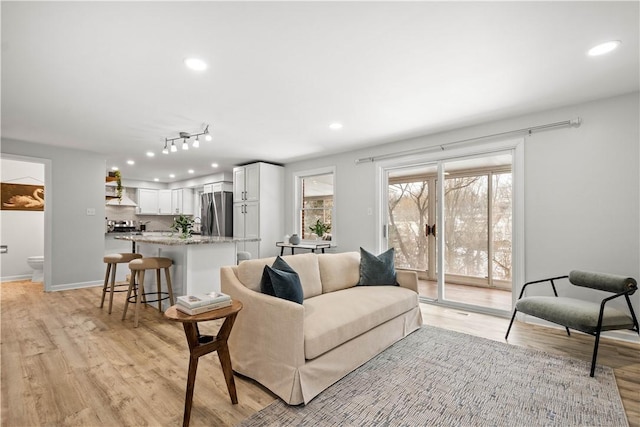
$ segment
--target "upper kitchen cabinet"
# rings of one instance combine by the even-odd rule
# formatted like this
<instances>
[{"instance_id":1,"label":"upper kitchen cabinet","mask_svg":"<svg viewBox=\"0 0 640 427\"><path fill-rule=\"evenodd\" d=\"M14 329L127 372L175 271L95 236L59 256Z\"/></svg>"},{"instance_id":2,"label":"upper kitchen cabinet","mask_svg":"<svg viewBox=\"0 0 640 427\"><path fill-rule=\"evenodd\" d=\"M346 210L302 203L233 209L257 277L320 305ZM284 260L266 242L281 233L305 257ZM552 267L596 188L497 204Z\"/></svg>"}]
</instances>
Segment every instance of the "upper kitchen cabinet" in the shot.
<instances>
[{"instance_id":1,"label":"upper kitchen cabinet","mask_svg":"<svg viewBox=\"0 0 640 427\"><path fill-rule=\"evenodd\" d=\"M204 184L203 189L203 193L212 193L224 191L234 191L233 182L221 181L207 184Z\"/></svg>"},{"instance_id":2,"label":"upper kitchen cabinet","mask_svg":"<svg viewBox=\"0 0 640 427\"><path fill-rule=\"evenodd\" d=\"M246 242L246 246L238 243L238 250L244 250L251 253L252 258L260 258L277 255L276 242L283 240L284 230L284 170L281 166L261 162L234 168L234 237L248 238L258 236L261 242L250 244Z\"/></svg>"},{"instance_id":3,"label":"upper kitchen cabinet","mask_svg":"<svg viewBox=\"0 0 640 427\"><path fill-rule=\"evenodd\" d=\"M137 191L138 208L137 213L142 215L147 214L151 214L156 215L159 213L158 209L159 203L159 199L158 190L152 189L147 189L139 188Z\"/></svg>"},{"instance_id":4,"label":"upper kitchen cabinet","mask_svg":"<svg viewBox=\"0 0 640 427\"><path fill-rule=\"evenodd\" d=\"M169 215L182 213L189 215L193 215L193 192L189 189L179 189L175 190L165 189L160 189L162 190L138 188L138 207L137 214L142 215Z\"/></svg>"},{"instance_id":5,"label":"upper kitchen cabinet","mask_svg":"<svg viewBox=\"0 0 640 427\"><path fill-rule=\"evenodd\" d=\"M168 215L173 213L172 198L172 190L158 190L158 209L157 213L161 215Z\"/></svg>"},{"instance_id":6,"label":"upper kitchen cabinet","mask_svg":"<svg viewBox=\"0 0 640 427\"><path fill-rule=\"evenodd\" d=\"M234 202L247 201L256 201L260 199L260 171L261 165L266 165L261 169L264 169L269 166L274 167L282 167L263 163L256 163L234 168L233 173L234 178L233 183Z\"/></svg>"},{"instance_id":7,"label":"upper kitchen cabinet","mask_svg":"<svg viewBox=\"0 0 640 427\"><path fill-rule=\"evenodd\" d=\"M182 189L177 189L171 190L171 199L172 213L175 214L194 215L194 194L193 189L184 188Z\"/></svg>"}]
</instances>

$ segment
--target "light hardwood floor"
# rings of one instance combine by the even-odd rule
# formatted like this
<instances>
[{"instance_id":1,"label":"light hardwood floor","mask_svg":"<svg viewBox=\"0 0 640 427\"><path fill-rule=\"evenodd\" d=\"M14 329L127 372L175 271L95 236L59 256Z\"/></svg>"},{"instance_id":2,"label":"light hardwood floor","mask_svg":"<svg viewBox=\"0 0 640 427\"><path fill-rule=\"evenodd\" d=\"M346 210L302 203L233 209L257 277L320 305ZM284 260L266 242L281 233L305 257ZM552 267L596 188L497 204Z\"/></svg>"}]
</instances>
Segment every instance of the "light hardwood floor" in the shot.
<instances>
[{"instance_id":1,"label":"light hardwood floor","mask_svg":"<svg viewBox=\"0 0 640 427\"><path fill-rule=\"evenodd\" d=\"M511 311L512 303L512 295L511 291L494 288L480 287L476 286L445 283L445 295L448 300L455 302L463 303L507 311ZM432 300L436 300L438 296L437 282L426 280L419 280L418 285L418 290L419 294Z\"/></svg>"},{"instance_id":2,"label":"light hardwood floor","mask_svg":"<svg viewBox=\"0 0 640 427\"><path fill-rule=\"evenodd\" d=\"M134 330L131 318L121 321L124 294L116 294L112 316L99 307L101 288L91 288L44 294L41 284L27 282L1 283L1 370L2 426L76 425L81 426L181 426L189 354L183 330L179 324L162 320L162 315L150 306L142 310L140 326ZM272 394L251 380L236 376L239 405L231 404L217 356L209 355L200 359L190 426L232 426L275 400ZM613 367L630 425L640 427L640 345L602 339L598 362ZM511 333L509 343L567 355L589 361L593 343L592 337L575 333L569 339L563 330L517 323ZM509 320L423 304L424 323L502 342ZM202 324L201 332L215 334L217 323Z\"/></svg>"}]
</instances>

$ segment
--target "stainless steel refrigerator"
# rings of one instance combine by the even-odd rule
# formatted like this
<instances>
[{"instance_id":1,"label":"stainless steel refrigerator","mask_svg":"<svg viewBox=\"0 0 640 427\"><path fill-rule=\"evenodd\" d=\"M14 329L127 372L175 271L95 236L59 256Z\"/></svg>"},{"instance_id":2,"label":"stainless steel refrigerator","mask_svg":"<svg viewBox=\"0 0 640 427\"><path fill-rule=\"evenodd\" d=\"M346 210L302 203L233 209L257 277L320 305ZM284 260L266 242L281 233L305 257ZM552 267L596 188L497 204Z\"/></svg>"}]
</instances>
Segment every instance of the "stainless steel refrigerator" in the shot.
<instances>
[{"instance_id":1,"label":"stainless steel refrigerator","mask_svg":"<svg viewBox=\"0 0 640 427\"><path fill-rule=\"evenodd\" d=\"M203 193L201 199L201 234L209 236L233 237L233 193L229 191L221 191L212 193Z\"/></svg>"}]
</instances>

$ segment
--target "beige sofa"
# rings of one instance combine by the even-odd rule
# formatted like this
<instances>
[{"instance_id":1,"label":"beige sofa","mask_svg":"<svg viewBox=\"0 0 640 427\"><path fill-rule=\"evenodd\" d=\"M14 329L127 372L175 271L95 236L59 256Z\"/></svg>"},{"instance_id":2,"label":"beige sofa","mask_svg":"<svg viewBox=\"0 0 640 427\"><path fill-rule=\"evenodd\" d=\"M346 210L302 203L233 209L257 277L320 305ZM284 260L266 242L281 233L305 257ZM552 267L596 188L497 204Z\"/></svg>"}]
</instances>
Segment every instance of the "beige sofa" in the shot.
<instances>
[{"instance_id":1,"label":"beige sofa","mask_svg":"<svg viewBox=\"0 0 640 427\"><path fill-rule=\"evenodd\" d=\"M319 254L311 253L282 257L300 276L305 301L301 304L260 293L260 282L265 264L272 265L276 258L269 258L245 261L236 266L222 267L221 272L221 287L223 292L242 302L244 307L238 315L228 342L234 371L258 381L289 404L295 405L308 402L329 386L392 344L418 329L423 323L418 301L416 272L397 271L397 280L400 286L355 286L359 280L360 253L355 252L334 254Z\"/></svg>"}]
</instances>

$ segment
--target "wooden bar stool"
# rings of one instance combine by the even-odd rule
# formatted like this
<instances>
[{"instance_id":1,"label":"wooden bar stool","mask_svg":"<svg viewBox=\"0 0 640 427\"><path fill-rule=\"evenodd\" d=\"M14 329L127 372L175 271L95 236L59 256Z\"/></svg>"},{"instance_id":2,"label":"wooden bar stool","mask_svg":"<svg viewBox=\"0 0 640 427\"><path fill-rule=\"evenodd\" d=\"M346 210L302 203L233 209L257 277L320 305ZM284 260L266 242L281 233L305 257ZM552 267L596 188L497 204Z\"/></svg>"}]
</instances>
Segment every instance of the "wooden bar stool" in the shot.
<instances>
[{"instance_id":1,"label":"wooden bar stool","mask_svg":"<svg viewBox=\"0 0 640 427\"><path fill-rule=\"evenodd\" d=\"M125 289L117 290L114 288L122 286L129 286L127 285L116 285L115 282L117 264L122 263L128 263L135 259L142 258L142 254L132 253L117 253L104 256L103 260L107 265L103 287L100 308L103 308L104 303L107 290L109 286L109 277L111 274L110 288L109 289L110 295L108 313L109 315L112 311L113 297L114 292L125 292Z\"/></svg>"},{"instance_id":2,"label":"wooden bar stool","mask_svg":"<svg viewBox=\"0 0 640 427\"><path fill-rule=\"evenodd\" d=\"M150 257L146 258L135 259L129 262L129 267L131 271L131 275L122 320L125 319L132 292L135 292L135 304L134 327L138 327L139 312L141 301L147 295L153 295L153 292L145 293L144 286L145 270L156 270L156 280L157 292L155 293L158 299L152 300L145 300L145 303L158 302L158 311L163 312L162 307L162 301L166 299L170 300L172 306L174 303L174 299L170 274L170 269L172 262L171 258L157 257ZM161 269L164 269L167 288L167 292L161 292Z\"/></svg>"}]
</instances>

